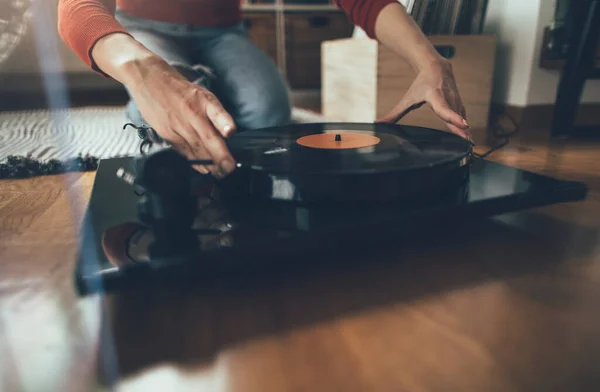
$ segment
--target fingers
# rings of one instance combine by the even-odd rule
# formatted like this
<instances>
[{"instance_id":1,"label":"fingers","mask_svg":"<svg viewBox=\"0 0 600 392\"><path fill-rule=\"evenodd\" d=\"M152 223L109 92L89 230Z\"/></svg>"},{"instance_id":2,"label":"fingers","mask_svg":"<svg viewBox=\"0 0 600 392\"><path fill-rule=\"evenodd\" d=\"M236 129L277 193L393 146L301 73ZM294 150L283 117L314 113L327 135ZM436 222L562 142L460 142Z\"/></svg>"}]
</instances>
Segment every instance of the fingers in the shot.
<instances>
[{"instance_id":1,"label":"fingers","mask_svg":"<svg viewBox=\"0 0 600 392\"><path fill-rule=\"evenodd\" d=\"M194 165L193 167L200 172L204 174L211 173L218 177L224 176L224 173L220 173L219 170L220 170L216 165L212 164L213 165ZM209 153L203 145L195 150L196 155L196 159L203 160L213 160Z\"/></svg>"},{"instance_id":2,"label":"fingers","mask_svg":"<svg viewBox=\"0 0 600 392\"><path fill-rule=\"evenodd\" d=\"M166 141L189 160L202 159L210 159L207 155L202 156L201 154L199 155L196 150L191 147L191 143L185 138L175 132L170 132L165 139ZM199 172L203 174L209 174L209 168L201 165L193 165L192 167Z\"/></svg>"},{"instance_id":3,"label":"fingers","mask_svg":"<svg viewBox=\"0 0 600 392\"><path fill-rule=\"evenodd\" d=\"M183 125L179 127L179 131L186 143L189 147L189 153L185 155L188 159L199 160L211 160L212 158L205 148L203 147L199 137L197 133L189 126L183 126ZM203 174L207 174L210 172L216 173L216 168L212 165L193 165L192 167L199 172Z\"/></svg>"},{"instance_id":4,"label":"fingers","mask_svg":"<svg viewBox=\"0 0 600 392\"><path fill-rule=\"evenodd\" d=\"M469 130L469 126L465 118L466 112L465 108L460 104L460 109L458 110L462 115L451 109L444 99L437 95L429 101L429 103L433 111L445 122L448 129L452 132L468 140L473 143L471 134Z\"/></svg>"},{"instance_id":5,"label":"fingers","mask_svg":"<svg viewBox=\"0 0 600 392\"><path fill-rule=\"evenodd\" d=\"M463 120L468 124L469 123L465 120L467 119L467 114L466 109L460 97L457 97L454 106L456 110L455 111L455 112L460 114ZM467 124L467 129L470 128Z\"/></svg>"},{"instance_id":6,"label":"fingers","mask_svg":"<svg viewBox=\"0 0 600 392\"><path fill-rule=\"evenodd\" d=\"M206 114L208 118L212 123L216 129L220 132L223 137L228 137L235 132L235 124L233 118L227 112L220 103L214 96L209 94L206 98Z\"/></svg>"},{"instance_id":7,"label":"fingers","mask_svg":"<svg viewBox=\"0 0 600 392\"><path fill-rule=\"evenodd\" d=\"M155 91L148 91L147 85L135 93L135 99L142 114L164 140L189 159L213 160L214 165L193 165L196 170L204 173L208 169L221 178L235 169L235 162L228 150L224 138L230 136L235 130L235 124L233 118L229 115L215 96L207 89L184 80L180 74L161 74L154 78L149 86Z\"/></svg>"},{"instance_id":8,"label":"fingers","mask_svg":"<svg viewBox=\"0 0 600 392\"><path fill-rule=\"evenodd\" d=\"M450 129L455 133L460 133L461 129L466 135L466 137L472 144L473 142L472 135L470 131L470 128L467 124L467 128L458 128L453 125L448 125L448 127L456 128L458 129ZM465 120L464 122L468 124L465 119L467 118L466 109L459 97L457 104L456 102L455 106L459 109L455 112L460 113L461 117Z\"/></svg>"},{"instance_id":9,"label":"fingers","mask_svg":"<svg viewBox=\"0 0 600 392\"><path fill-rule=\"evenodd\" d=\"M189 159L195 159L194 152L193 154L193 149L186 139L174 132L170 132L165 137L164 135L165 140L171 145L178 151Z\"/></svg>"},{"instance_id":10,"label":"fingers","mask_svg":"<svg viewBox=\"0 0 600 392\"><path fill-rule=\"evenodd\" d=\"M225 144L224 137L230 136L235 131L235 124L231 116L227 113L214 95L210 92L195 88L186 98L182 113L174 131L182 136L187 142L195 159L211 159L215 164L202 167L194 167L201 172L205 172L207 168L217 177L221 178L233 171L235 167L235 163Z\"/></svg>"},{"instance_id":11,"label":"fingers","mask_svg":"<svg viewBox=\"0 0 600 392\"><path fill-rule=\"evenodd\" d=\"M401 100L399 104L394 107L390 112L376 121L376 122L395 123L399 121L411 111L417 109L422 106L425 102L424 101L419 103L413 104L406 97Z\"/></svg>"},{"instance_id":12,"label":"fingers","mask_svg":"<svg viewBox=\"0 0 600 392\"><path fill-rule=\"evenodd\" d=\"M463 138L473 143L472 139L472 135L468 129L462 129L457 127L452 124L446 124L446 125L449 130L453 133L454 133Z\"/></svg>"},{"instance_id":13,"label":"fingers","mask_svg":"<svg viewBox=\"0 0 600 392\"><path fill-rule=\"evenodd\" d=\"M232 172L235 168L235 163L232 156L229 152L221 134L208 119L198 115L190 117L190 124L194 132L192 148L198 151L206 151L215 164L213 173L218 177L223 177Z\"/></svg>"},{"instance_id":14,"label":"fingers","mask_svg":"<svg viewBox=\"0 0 600 392\"><path fill-rule=\"evenodd\" d=\"M446 101L439 95L435 95L430 101L432 109L442 120L448 124L452 124L455 127L464 130L469 128L468 124L464 118L449 107Z\"/></svg>"}]
</instances>

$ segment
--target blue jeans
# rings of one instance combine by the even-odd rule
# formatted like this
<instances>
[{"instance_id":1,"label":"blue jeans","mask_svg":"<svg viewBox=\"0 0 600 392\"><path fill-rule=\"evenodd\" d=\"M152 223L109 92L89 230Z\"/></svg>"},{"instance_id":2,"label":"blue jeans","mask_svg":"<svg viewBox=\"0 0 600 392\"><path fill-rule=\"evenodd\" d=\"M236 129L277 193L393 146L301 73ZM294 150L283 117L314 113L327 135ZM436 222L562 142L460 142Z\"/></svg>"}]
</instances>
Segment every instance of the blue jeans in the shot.
<instances>
[{"instance_id":1,"label":"blue jeans","mask_svg":"<svg viewBox=\"0 0 600 392\"><path fill-rule=\"evenodd\" d=\"M273 60L250 41L242 24L229 27L212 27L192 26L141 19L117 10L116 18L131 34L137 40L150 50L161 57L189 80L212 91L232 117L240 131L288 124L291 120L291 99L288 86ZM135 103L131 98L126 113L130 121L137 125L147 125Z\"/></svg>"}]
</instances>

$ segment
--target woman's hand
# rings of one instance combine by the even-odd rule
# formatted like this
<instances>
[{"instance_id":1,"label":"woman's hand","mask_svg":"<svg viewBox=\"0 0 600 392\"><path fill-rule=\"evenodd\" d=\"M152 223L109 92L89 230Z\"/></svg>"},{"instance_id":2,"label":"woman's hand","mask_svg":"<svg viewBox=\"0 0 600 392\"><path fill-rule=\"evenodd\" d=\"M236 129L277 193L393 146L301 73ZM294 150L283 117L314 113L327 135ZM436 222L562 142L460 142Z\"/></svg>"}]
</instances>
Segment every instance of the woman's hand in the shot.
<instances>
[{"instance_id":1,"label":"woman's hand","mask_svg":"<svg viewBox=\"0 0 600 392\"><path fill-rule=\"evenodd\" d=\"M161 58L148 50L128 35L122 34L113 34L99 40L94 48L93 56L100 69L121 82L128 88L144 119L161 137L189 159L210 159L215 163L206 168L195 166L197 170L204 172L210 171L218 177L223 177L235 169L235 163L223 140L235 131L235 123L215 96L207 89L190 82Z\"/></svg>"},{"instance_id":2,"label":"woman's hand","mask_svg":"<svg viewBox=\"0 0 600 392\"><path fill-rule=\"evenodd\" d=\"M382 9L376 20L375 31L378 40L408 63L415 72L417 76L405 95L392 111L383 117L380 121L391 122L396 122L411 111L427 103L444 122L449 130L467 139L472 140L466 120L466 113L455 82L452 68L449 62L439 54L410 15L406 11L403 5L397 2L393 2Z\"/></svg>"},{"instance_id":3,"label":"woman's hand","mask_svg":"<svg viewBox=\"0 0 600 392\"><path fill-rule=\"evenodd\" d=\"M443 120L450 131L472 142L472 139L466 119L466 111L457 88L450 63L444 60L440 60L429 67L421 70L408 90L399 103L387 114L378 121L383 122L387 122L394 123L399 121L407 114L411 111L418 108L427 103L436 114Z\"/></svg>"},{"instance_id":4,"label":"woman's hand","mask_svg":"<svg viewBox=\"0 0 600 392\"><path fill-rule=\"evenodd\" d=\"M215 164L209 166L211 172L218 177L223 177L235 169L235 163L224 142L224 138L229 137L234 131L234 121L218 100L209 90L190 82L160 59L152 58L144 66L144 73L137 83L128 85L131 94L145 120L164 140L168 142L189 159L211 159Z\"/></svg>"}]
</instances>

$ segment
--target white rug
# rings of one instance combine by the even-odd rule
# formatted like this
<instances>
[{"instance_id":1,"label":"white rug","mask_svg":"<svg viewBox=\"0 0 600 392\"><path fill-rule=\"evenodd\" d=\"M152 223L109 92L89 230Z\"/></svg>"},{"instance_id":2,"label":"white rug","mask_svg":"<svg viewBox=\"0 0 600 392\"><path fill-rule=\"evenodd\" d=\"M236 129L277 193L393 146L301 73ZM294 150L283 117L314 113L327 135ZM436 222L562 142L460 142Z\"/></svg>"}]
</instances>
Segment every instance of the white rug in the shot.
<instances>
[{"instance_id":1,"label":"white rug","mask_svg":"<svg viewBox=\"0 0 600 392\"><path fill-rule=\"evenodd\" d=\"M80 155L90 155L101 159L111 157L138 154L140 142L135 129L129 127L123 131L123 126L127 123L123 106L111 107L103 107L95 106L90 107L56 110L39 110L6 112L0 113L0 162L4 162L9 155L22 156L31 155L32 159L43 161L52 159L65 160L74 158ZM298 123L317 122L326 122L323 117L311 111L295 108L293 112L293 121Z\"/></svg>"}]
</instances>

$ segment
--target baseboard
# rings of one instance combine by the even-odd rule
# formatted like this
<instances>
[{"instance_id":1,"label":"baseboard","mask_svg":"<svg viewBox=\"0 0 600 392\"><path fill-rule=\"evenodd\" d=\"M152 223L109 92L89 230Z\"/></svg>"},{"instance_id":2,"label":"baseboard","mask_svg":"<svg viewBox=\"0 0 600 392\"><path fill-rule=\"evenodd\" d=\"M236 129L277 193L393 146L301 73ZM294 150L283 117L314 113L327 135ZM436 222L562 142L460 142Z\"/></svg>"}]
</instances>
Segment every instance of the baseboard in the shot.
<instances>
[{"instance_id":1,"label":"baseboard","mask_svg":"<svg viewBox=\"0 0 600 392\"><path fill-rule=\"evenodd\" d=\"M47 94L44 92L0 92L0 111L15 111L24 110L47 109L51 108L56 109L67 107L100 106L125 105L128 100L128 96L125 90L118 89L112 90L104 90L93 92L82 90L72 90L67 92L66 102L63 98L64 91ZM48 97L61 97L50 102Z\"/></svg>"},{"instance_id":2,"label":"baseboard","mask_svg":"<svg viewBox=\"0 0 600 392\"><path fill-rule=\"evenodd\" d=\"M522 107L499 104L493 104L491 110L491 116L496 117L503 114L507 114L511 116L520 127L524 129L547 130L551 129L554 115L554 111L555 105L551 104L541 105L533 105ZM581 126L597 125L600 124L600 103L582 103L579 107L574 125Z\"/></svg>"}]
</instances>

